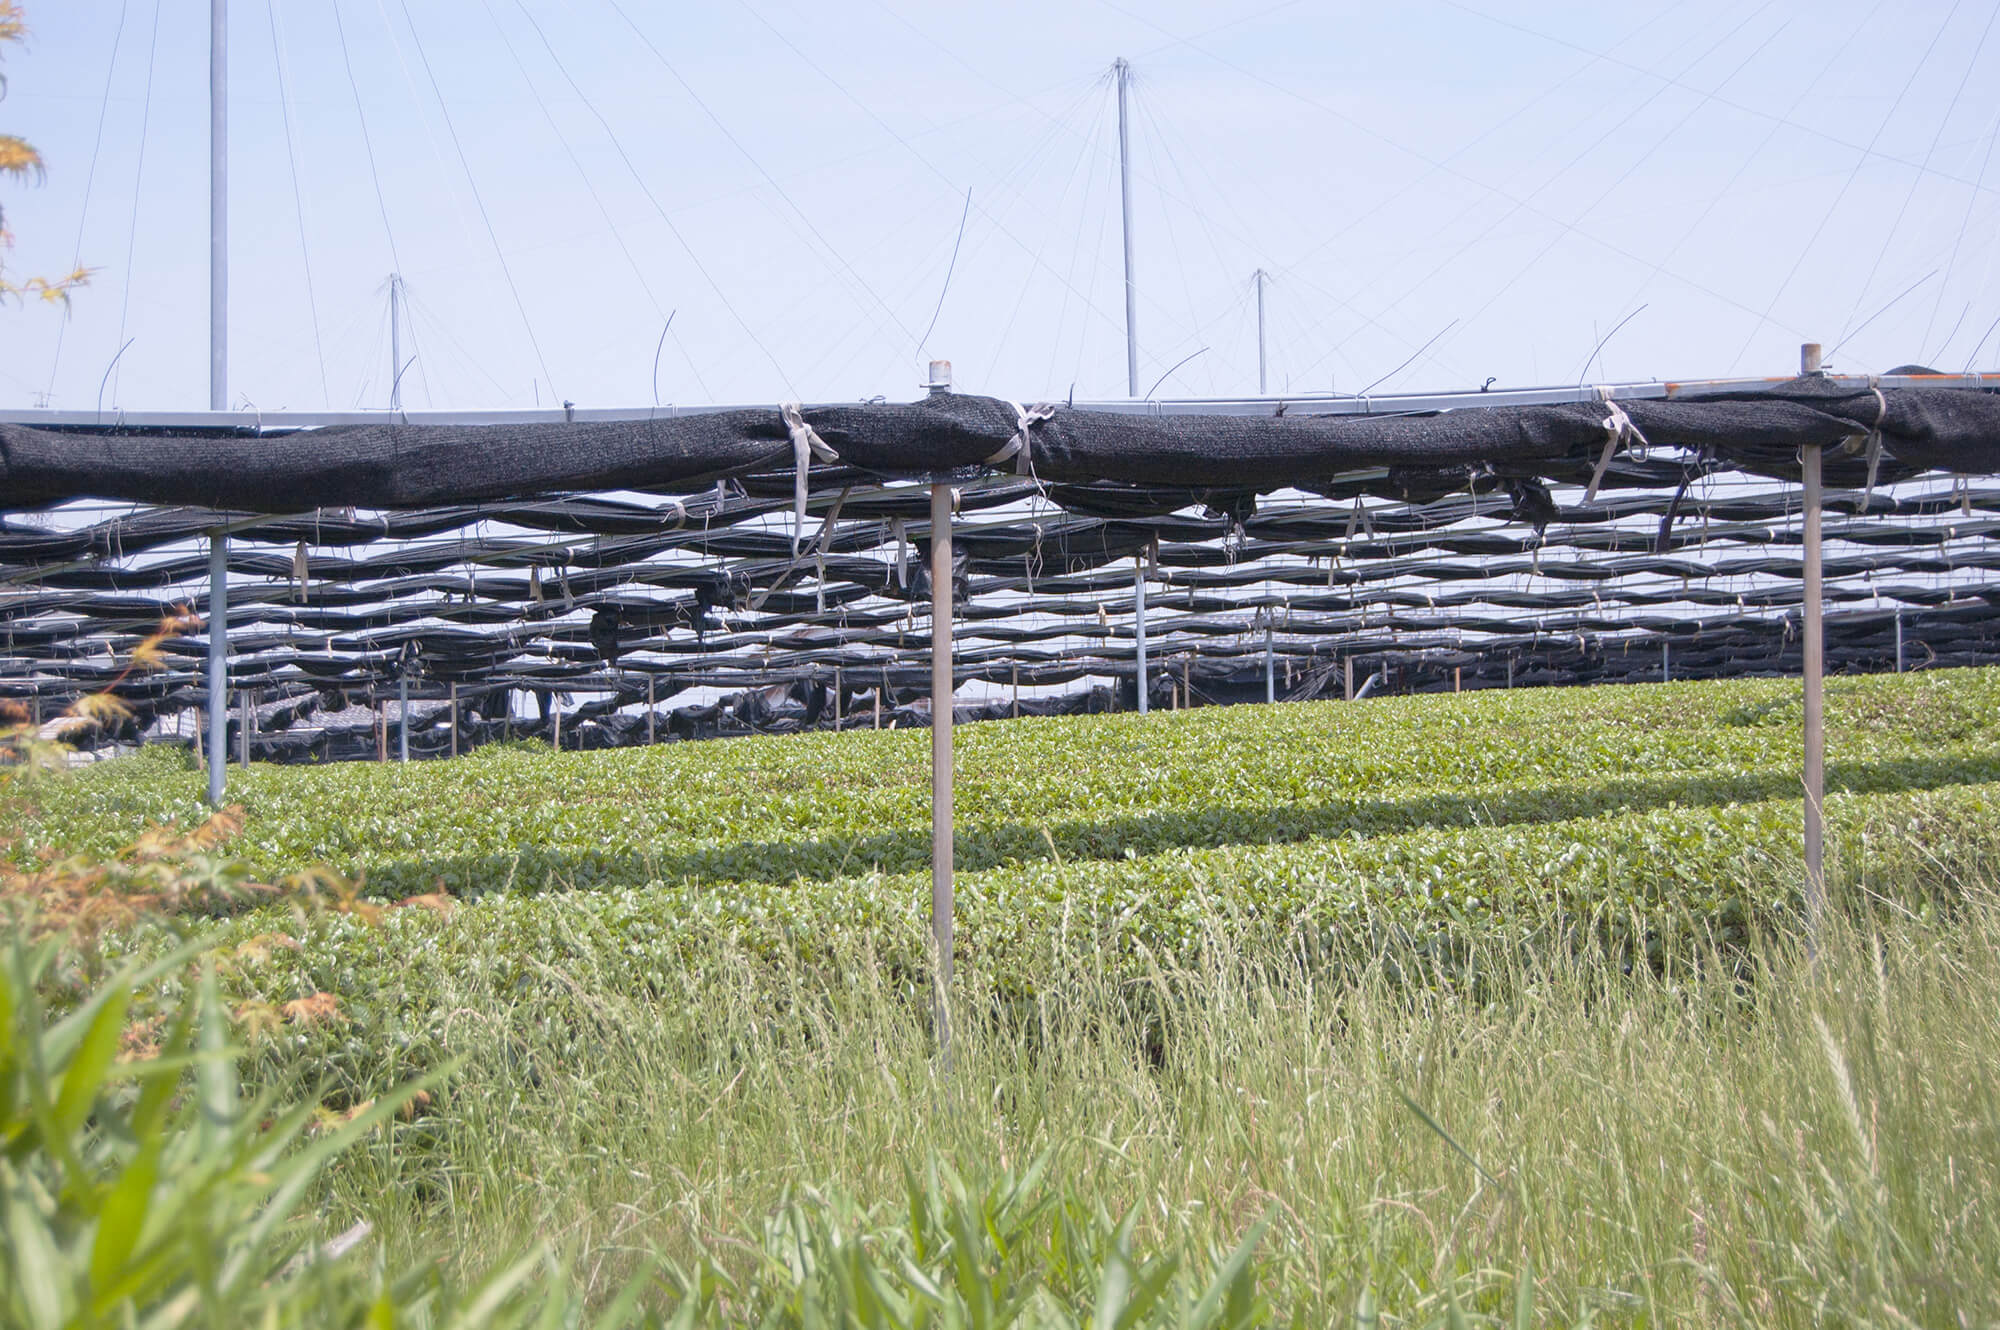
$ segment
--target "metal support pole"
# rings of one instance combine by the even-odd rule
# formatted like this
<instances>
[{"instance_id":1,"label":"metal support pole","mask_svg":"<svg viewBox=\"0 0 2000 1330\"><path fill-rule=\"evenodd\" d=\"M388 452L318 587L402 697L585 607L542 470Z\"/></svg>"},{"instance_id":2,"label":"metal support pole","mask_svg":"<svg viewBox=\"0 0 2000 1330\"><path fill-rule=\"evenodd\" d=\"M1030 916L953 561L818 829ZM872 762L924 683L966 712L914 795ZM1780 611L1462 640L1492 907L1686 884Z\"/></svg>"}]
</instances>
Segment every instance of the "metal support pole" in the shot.
<instances>
[{"instance_id":1,"label":"metal support pole","mask_svg":"<svg viewBox=\"0 0 2000 1330\"><path fill-rule=\"evenodd\" d=\"M1265 700L1267 704L1275 703L1275 671L1273 619L1267 610L1265 617L1265 651L1264 668Z\"/></svg>"},{"instance_id":2,"label":"metal support pole","mask_svg":"<svg viewBox=\"0 0 2000 1330\"><path fill-rule=\"evenodd\" d=\"M1895 670L1899 674L1905 671L1904 618L1902 609L1898 608L1895 612Z\"/></svg>"},{"instance_id":3,"label":"metal support pole","mask_svg":"<svg viewBox=\"0 0 2000 1330\"><path fill-rule=\"evenodd\" d=\"M834 727L837 732L842 728L843 713L844 671L842 667L836 666L833 694Z\"/></svg>"},{"instance_id":4,"label":"metal support pole","mask_svg":"<svg viewBox=\"0 0 2000 1330\"><path fill-rule=\"evenodd\" d=\"M1117 94L1121 200L1125 285L1125 323L1128 370L1128 395L1137 398L1138 385L1136 330L1136 294L1132 221L1132 199L1127 102L1130 63L1120 56L1114 63Z\"/></svg>"},{"instance_id":5,"label":"metal support pole","mask_svg":"<svg viewBox=\"0 0 2000 1330\"><path fill-rule=\"evenodd\" d=\"M212 806L221 807L225 790L227 701L227 535L219 529L210 532L207 712L209 729L208 744L208 799Z\"/></svg>"},{"instance_id":6,"label":"metal support pole","mask_svg":"<svg viewBox=\"0 0 2000 1330\"><path fill-rule=\"evenodd\" d=\"M1148 670L1146 624L1146 581L1145 556L1141 554L1135 563L1135 613L1134 630L1136 657L1137 709L1142 715L1148 711Z\"/></svg>"},{"instance_id":7,"label":"metal support pole","mask_svg":"<svg viewBox=\"0 0 2000 1330\"><path fill-rule=\"evenodd\" d=\"M932 930L934 950L934 1025L941 1063L950 1064L951 1032L948 1002L952 982L954 886L953 881L953 700L955 695L953 662L952 495L948 484L935 483L931 492L932 678Z\"/></svg>"},{"instance_id":8,"label":"metal support pole","mask_svg":"<svg viewBox=\"0 0 2000 1330\"><path fill-rule=\"evenodd\" d=\"M398 677L399 718L398 761L406 764L409 759L409 739L410 721L407 677Z\"/></svg>"},{"instance_id":9,"label":"metal support pole","mask_svg":"<svg viewBox=\"0 0 2000 1330\"><path fill-rule=\"evenodd\" d=\"M1354 700L1354 662L1351 654L1344 659L1344 700L1350 702Z\"/></svg>"},{"instance_id":10,"label":"metal support pole","mask_svg":"<svg viewBox=\"0 0 2000 1330\"><path fill-rule=\"evenodd\" d=\"M888 684L888 671L886 665L882 671L882 676L875 694L873 710L873 728L877 730L881 729L882 722L883 700Z\"/></svg>"},{"instance_id":11,"label":"metal support pole","mask_svg":"<svg viewBox=\"0 0 2000 1330\"><path fill-rule=\"evenodd\" d=\"M1803 450L1804 508L1804 779L1805 791L1804 833L1808 927L1815 947L1826 904L1823 813L1825 743L1823 709L1823 678L1824 648L1821 515L1822 451L1819 445L1809 445Z\"/></svg>"},{"instance_id":12,"label":"metal support pole","mask_svg":"<svg viewBox=\"0 0 2000 1330\"><path fill-rule=\"evenodd\" d=\"M251 734L254 712L254 702L252 690L244 688L238 690L239 734L239 765L247 769L251 760Z\"/></svg>"},{"instance_id":13,"label":"metal support pole","mask_svg":"<svg viewBox=\"0 0 2000 1330\"><path fill-rule=\"evenodd\" d=\"M1506 662L1506 687L1511 690L1514 685L1515 662L1511 655Z\"/></svg>"},{"instance_id":14,"label":"metal support pole","mask_svg":"<svg viewBox=\"0 0 2000 1330\"><path fill-rule=\"evenodd\" d=\"M227 188L227 0L210 0L211 18L210 75L210 339L209 408L214 411L227 410L227 309L228 305ZM219 787L211 778L212 798L219 798Z\"/></svg>"},{"instance_id":15,"label":"metal support pole","mask_svg":"<svg viewBox=\"0 0 2000 1330\"><path fill-rule=\"evenodd\" d=\"M556 751L560 752L562 748L560 698L551 693L552 737L553 741L552 745Z\"/></svg>"},{"instance_id":16,"label":"metal support pole","mask_svg":"<svg viewBox=\"0 0 2000 1330\"><path fill-rule=\"evenodd\" d=\"M378 696L374 703L378 763L387 763L387 734L385 704Z\"/></svg>"},{"instance_id":17,"label":"metal support pole","mask_svg":"<svg viewBox=\"0 0 2000 1330\"><path fill-rule=\"evenodd\" d=\"M650 745L656 742L656 680L650 673L647 677L647 741Z\"/></svg>"},{"instance_id":18,"label":"metal support pole","mask_svg":"<svg viewBox=\"0 0 2000 1330\"><path fill-rule=\"evenodd\" d=\"M1671 682L1670 655L1670 640L1663 638L1661 645L1662 671L1662 682Z\"/></svg>"},{"instance_id":19,"label":"metal support pole","mask_svg":"<svg viewBox=\"0 0 2000 1330\"><path fill-rule=\"evenodd\" d=\"M1268 274L1260 268L1253 274L1256 287L1258 360L1258 388L1260 396L1267 394L1267 365L1265 327L1265 288Z\"/></svg>"},{"instance_id":20,"label":"metal support pole","mask_svg":"<svg viewBox=\"0 0 2000 1330\"><path fill-rule=\"evenodd\" d=\"M1019 673L1017 662L1010 669L1012 696L1012 718L1020 718Z\"/></svg>"},{"instance_id":21,"label":"metal support pole","mask_svg":"<svg viewBox=\"0 0 2000 1330\"><path fill-rule=\"evenodd\" d=\"M400 379L401 363L400 348L400 275L392 272L389 281L390 309L391 319L390 407L392 411L401 411Z\"/></svg>"},{"instance_id":22,"label":"metal support pole","mask_svg":"<svg viewBox=\"0 0 2000 1330\"><path fill-rule=\"evenodd\" d=\"M458 685L452 682L449 686L449 722L450 756L454 758L459 755L459 704Z\"/></svg>"}]
</instances>

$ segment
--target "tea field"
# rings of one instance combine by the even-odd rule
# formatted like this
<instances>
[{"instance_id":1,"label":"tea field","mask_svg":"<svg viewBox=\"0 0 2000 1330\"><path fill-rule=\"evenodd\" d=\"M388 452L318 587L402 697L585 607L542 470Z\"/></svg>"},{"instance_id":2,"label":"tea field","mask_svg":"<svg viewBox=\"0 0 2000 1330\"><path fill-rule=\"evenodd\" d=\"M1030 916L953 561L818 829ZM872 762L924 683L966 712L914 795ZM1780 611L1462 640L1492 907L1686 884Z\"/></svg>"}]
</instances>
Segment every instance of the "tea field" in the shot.
<instances>
[{"instance_id":1,"label":"tea field","mask_svg":"<svg viewBox=\"0 0 2000 1330\"><path fill-rule=\"evenodd\" d=\"M388 1252L449 1265L542 1238L598 1297L657 1259L687 1314L715 1324L1084 1324L1113 1278L1159 1277L1153 1310L1104 1324L1993 1324L2000 1307L1984 1273L2000 1263L2000 671L1830 680L1827 824L1836 912L1810 963L1800 948L1800 688L1786 680L1530 691L989 723L959 731L956 1039L948 1068L931 1040L927 989L928 735L865 731L571 754L517 744L446 762L230 771L246 826L229 850L267 881L323 863L393 908L374 920L262 910L198 925L225 943L228 1001L272 1016L243 1056L252 1083L310 1094L339 1116L417 1075L443 1075L433 1104L343 1159L319 1201L330 1230L365 1216ZM149 824L202 817L201 778L177 754L153 753L28 786L6 852L18 862L118 850ZM107 954L159 949L145 930L105 939ZM1232 1321L1201 1297L1233 1270Z\"/></svg>"}]
</instances>

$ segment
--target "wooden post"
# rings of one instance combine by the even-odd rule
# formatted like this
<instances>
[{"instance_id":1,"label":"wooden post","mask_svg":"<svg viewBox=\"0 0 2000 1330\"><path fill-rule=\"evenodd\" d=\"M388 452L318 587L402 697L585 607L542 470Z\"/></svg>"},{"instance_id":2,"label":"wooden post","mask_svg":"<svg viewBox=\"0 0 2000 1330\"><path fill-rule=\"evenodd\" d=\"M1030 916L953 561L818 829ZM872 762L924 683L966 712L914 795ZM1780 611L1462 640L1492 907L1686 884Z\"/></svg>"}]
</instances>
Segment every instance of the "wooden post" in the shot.
<instances>
[{"instance_id":1,"label":"wooden post","mask_svg":"<svg viewBox=\"0 0 2000 1330\"><path fill-rule=\"evenodd\" d=\"M1454 681L1454 694L1458 693L1462 691L1462 667L1455 666L1453 675Z\"/></svg>"},{"instance_id":2,"label":"wooden post","mask_svg":"<svg viewBox=\"0 0 2000 1330\"><path fill-rule=\"evenodd\" d=\"M1823 810L1825 743L1823 708L1824 645L1821 512L1822 500L1822 451L1820 445L1807 445L1802 452L1803 489L1804 607L1804 812L1805 886L1809 936L1815 951L1826 904ZM1818 370L1819 347L1809 343L1802 351L1803 372L1812 373Z\"/></svg>"},{"instance_id":3,"label":"wooden post","mask_svg":"<svg viewBox=\"0 0 2000 1330\"><path fill-rule=\"evenodd\" d=\"M450 756L456 758L459 754L459 693L458 684L454 682L449 685L449 726Z\"/></svg>"},{"instance_id":4,"label":"wooden post","mask_svg":"<svg viewBox=\"0 0 2000 1330\"><path fill-rule=\"evenodd\" d=\"M948 1001L952 982L954 888L953 765L953 700L955 695L953 662L952 491L946 483L933 483L931 495L932 677L932 929L934 952L934 1025L941 1064L950 1065L951 1031Z\"/></svg>"}]
</instances>

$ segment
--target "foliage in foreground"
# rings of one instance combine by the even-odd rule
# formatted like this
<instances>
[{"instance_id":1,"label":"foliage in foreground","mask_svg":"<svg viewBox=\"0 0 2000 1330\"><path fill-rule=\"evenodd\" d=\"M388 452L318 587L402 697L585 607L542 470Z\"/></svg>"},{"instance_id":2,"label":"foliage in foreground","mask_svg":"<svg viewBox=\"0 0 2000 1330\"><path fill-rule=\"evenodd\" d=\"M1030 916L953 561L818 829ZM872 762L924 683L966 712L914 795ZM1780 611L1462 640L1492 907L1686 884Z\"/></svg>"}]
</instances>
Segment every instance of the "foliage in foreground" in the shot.
<instances>
[{"instance_id":1,"label":"foliage in foreground","mask_svg":"<svg viewBox=\"0 0 2000 1330\"><path fill-rule=\"evenodd\" d=\"M463 1292L448 1288L435 1268L416 1266L396 1277L315 1240L315 1225L301 1216L332 1162L408 1104L420 1089L410 1085L314 1135L315 1105L284 1108L240 1093L227 1016L218 998L212 968L167 1022L130 1022L133 998L152 979L192 958L188 948L142 971L124 971L58 1016L44 1007L41 995L60 945L53 937L31 948L16 937L0 958L0 1325L50 1330L56 1327L242 1325L329 1327L413 1325L498 1326L559 1323L574 1316L576 1299L558 1270L545 1281L540 1254L504 1269ZM627 1320L631 1307L620 1302L599 1325Z\"/></svg>"}]
</instances>

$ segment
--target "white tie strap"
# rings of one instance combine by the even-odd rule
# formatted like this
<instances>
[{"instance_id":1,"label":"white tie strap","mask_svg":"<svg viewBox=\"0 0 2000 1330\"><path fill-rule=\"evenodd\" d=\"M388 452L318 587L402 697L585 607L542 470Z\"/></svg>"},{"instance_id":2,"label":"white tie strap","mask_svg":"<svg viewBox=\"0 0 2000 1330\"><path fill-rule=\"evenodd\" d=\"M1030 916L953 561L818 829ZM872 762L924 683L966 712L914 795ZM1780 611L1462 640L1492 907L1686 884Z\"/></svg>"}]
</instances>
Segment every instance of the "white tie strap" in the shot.
<instances>
[{"instance_id":1,"label":"white tie strap","mask_svg":"<svg viewBox=\"0 0 2000 1330\"><path fill-rule=\"evenodd\" d=\"M820 437L811 425L804 419L800 402L788 402L781 405L781 415L792 445L795 471L794 510L795 519L791 550L795 558L799 553L807 505L808 473L811 460L815 456L824 462L838 461L839 454Z\"/></svg>"},{"instance_id":2,"label":"white tie strap","mask_svg":"<svg viewBox=\"0 0 2000 1330\"><path fill-rule=\"evenodd\" d=\"M1015 432L1003 447L984 460L984 465L997 466L1015 458L1016 475L1032 475L1031 435L1034 426L1053 417L1056 408L1049 403L1039 403L1030 408L1025 408L1019 403L1009 402L1017 416L1017 427Z\"/></svg>"},{"instance_id":3,"label":"white tie strap","mask_svg":"<svg viewBox=\"0 0 2000 1330\"><path fill-rule=\"evenodd\" d=\"M1597 391L1609 414L1603 423L1606 439L1594 468L1583 498L1585 506L1595 502L1598 490L1604 475L1613 457L1621 445L1647 445L1647 439L1622 407L1611 396L1609 387L1599 387Z\"/></svg>"}]
</instances>

